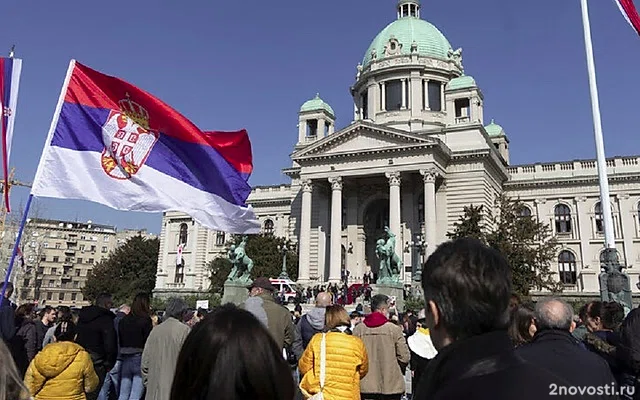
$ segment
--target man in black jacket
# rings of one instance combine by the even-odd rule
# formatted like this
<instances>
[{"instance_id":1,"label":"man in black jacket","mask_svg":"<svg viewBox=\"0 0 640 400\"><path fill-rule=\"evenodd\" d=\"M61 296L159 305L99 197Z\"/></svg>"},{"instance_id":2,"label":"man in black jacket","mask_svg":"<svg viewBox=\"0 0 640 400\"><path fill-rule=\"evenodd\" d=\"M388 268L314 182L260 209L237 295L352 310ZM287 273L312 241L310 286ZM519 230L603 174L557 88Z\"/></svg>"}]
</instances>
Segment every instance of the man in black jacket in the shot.
<instances>
[{"instance_id":1,"label":"man in black jacket","mask_svg":"<svg viewBox=\"0 0 640 400\"><path fill-rule=\"evenodd\" d=\"M474 239L463 238L444 243L430 256L424 266L422 276L426 314L425 322L438 355L428 364L413 399L444 400L468 400L481 399L504 400L536 400L548 398L553 384L569 386L564 380L549 372L525 362L515 355L507 330L509 315L509 305L512 289L510 268L504 257L497 251Z\"/></svg>"},{"instance_id":2,"label":"man in black jacket","mask_svg":"<svg viewBox=\"0 0 640 400\"><path fill-rule=\"evenodd\" d=\"M8 347L10 342L13 338L16 332L15 319L15 306L9 299L13 293L14 287L11 282L7 282L4 298L0 299L0 337ZM2 287L0 284L0 291Z\"/></svg>"},{"instance_id":3,"label":"man in black jacket","mask_svg":"<svg viewBox=\"0 0 640 400\"><path fill-rule=\"evenodd\" d=\"M117 339L114 324L115 314L109 310L113 304L111 295L107 294L100 294L96 300L95 305L83 307L80 311L77 329L78 333L76 342L84 348L90 355L92 359L95 371L99 378L98 390L87 396L88 400L93 400L97 399L99 391L103 384L106 374L115 364L117 357Z\"/></svg>"},{"instance_id":4,"label":"man in black jacket","mask_svg":"<svg viewBox=\"0 0 640 400\"><path fill-rule=\"evenodd\" d=\"M604 394L593 398L603 398L618 399L613 394L615 388L612 384L615 380L607 363L600 357L584 348L572 334L575 324L573 320L574 311L570 305L561 299L553 298L546 298L536 302L535 313L536 333L531 343L519 347L516 351L524 360L554 373L570 383L570 385L587 390L596 390L600 388L610 387L611 397Z\"/></svg>"}]
</instances>

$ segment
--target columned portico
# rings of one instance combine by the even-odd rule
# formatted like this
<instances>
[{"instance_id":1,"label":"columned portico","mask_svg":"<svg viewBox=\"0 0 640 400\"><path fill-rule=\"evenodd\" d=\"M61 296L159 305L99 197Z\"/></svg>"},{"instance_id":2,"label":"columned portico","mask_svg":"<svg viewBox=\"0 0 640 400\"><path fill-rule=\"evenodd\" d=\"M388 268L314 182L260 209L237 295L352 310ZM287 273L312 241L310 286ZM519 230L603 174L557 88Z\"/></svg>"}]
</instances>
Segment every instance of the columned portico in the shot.
<instances>
[{"instance_id":1,"label":"columned portico","mask_svg":"<svg viewBox=\"0 0 640 400\"><path fill-rule=\"evenodd\" d=\"M436 224L435 183L437 175L435 170L421 170L420 172L424 180L424 204L425 240L427 245L426 254L427 258L435 250L437 243L436 232Z\"/></svg>"},{"instance_id":2,"label":"columned portico","mask_svg":"<svg viewBox=\"0 0 640 400\"><path fill-rule=\"evenodd\" d=\"M313 189L311 180L304 180L301 182L302 190L301 219L299 239L298 243L299 253L299 280L304 282L309 281L310 275L310 254L312 203L312 191Z\"/></svg>"},{"instance_id":3,"label":"columned portico","mask_svg":"<svg viewBox=\"0 0 640 400\"><path fill-rule=\"evenodd\" d=\"M331 203L330 245L330 249L329 282L340 282L341 278L342 244L342 187L343 185L341 177L332 177L328 179L331 185L332 194Z\"/></svg>"},{"instance_id":4,"label":"columned portico","mask_svg":"<svg viewBox=\"0 0 640 400\"><path fill-rule=\"evenodd\" d=\"M400 172L395 171L393 172L388 172L385 174L389 181L389 227L391 232L397 236L396 245L396 254L403 254L401 235L401 201L400 194L401 176Z\"/></svg>"}]
</instances>

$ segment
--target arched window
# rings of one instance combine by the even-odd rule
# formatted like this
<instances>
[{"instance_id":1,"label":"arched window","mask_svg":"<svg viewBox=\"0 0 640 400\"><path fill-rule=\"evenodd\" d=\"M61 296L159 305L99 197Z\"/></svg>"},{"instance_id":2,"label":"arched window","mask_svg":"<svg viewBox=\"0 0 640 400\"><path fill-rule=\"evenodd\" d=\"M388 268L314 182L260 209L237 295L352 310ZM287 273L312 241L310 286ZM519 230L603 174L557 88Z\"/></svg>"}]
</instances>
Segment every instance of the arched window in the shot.
<instances>
[{"instance_id":1,"label":"arched window","mask_svg":"<svg viewBox=\"0 0 640 400\"><path fill-rule=\"evenodd\" d=\"M555 216L555 220L556 232L560 234L567 234L571 233L572 229L571 218L571 210L567 205L563 204L558 204L555 208L554 212Z\"/></svg>"},{"instance_id":2,"label":"arched window","mask_svg":"<svg viewBox=\"0 0 640 400\"><path fill-rule=\"evenodd\" d=\"M264 234L267 235L273 235L274 233L274 224L273 220L269 219L265 220L263 227Z\"/></svg>"},{"instance_id":3,"label":"arched window","mask_svg":"<svg viewBox=\"0 0 640 400\"><path fill-rule=\"evenodd\" d=\"M532 215L531 209L527 206L526 205L522 205L517 211L517 216L522 217L531 217Z\"/></svg>"},{"instance_id":4,"label":"arched window","mask_svg":"<svg viewBox=\"0 0 640 400\"><path fill-rule=\"evenodd\" d=\"M599 202L595 204L594 211L594 218L595 222L596 230L597 233L602 234L604 231L604 223L603 218L602 207L601 202Z\"/></svg>"},{"instance_id":5,"label":"arched window","mask_svg":"<svg viewBox=\"0 0 640 400\"><path fill-rule=\"evenodd\" d=\"M574 285L577 283L576 264L576 260L574 255L571 251L564 250L559 254L558 259L559 278L561 283L567 285Z\"/></svg>"},{"instance_id":6,"label":"arched window","mask_svg":"<svg viewBox=\"0 0 640 400\"><path fill-rule=\"evenodd\" d=\"M180 225L179 236L179 245L181 244L185 245L187 244L188 236L188 226L185 222Z\"/></svg>"}]
</instances>

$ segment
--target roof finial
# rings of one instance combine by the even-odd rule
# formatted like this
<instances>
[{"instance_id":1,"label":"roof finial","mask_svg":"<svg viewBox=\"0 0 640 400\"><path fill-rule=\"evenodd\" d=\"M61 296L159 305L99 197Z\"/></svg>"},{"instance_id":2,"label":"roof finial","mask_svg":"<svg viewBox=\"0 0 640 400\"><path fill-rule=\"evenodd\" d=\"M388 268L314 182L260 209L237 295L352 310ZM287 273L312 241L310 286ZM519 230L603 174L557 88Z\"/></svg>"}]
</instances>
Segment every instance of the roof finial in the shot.
<instances>
[{"instance_id":1,"label":"roof finial","mask_svg":"<svg viewBox=\"0 0 640 400\"><path fill-rule=\"evenodd\" d=\"M316 93L315 99L316 97L316 99L320 99L319 93Z\"/></svg>"},{"instance_id":2,"label":"roof finial","mask_svg":"<svg viewBox=\"0 0 640 400\"><path fill-rule=\"evenodd\" d=\"M491 122L491 124L495 124L495 121L492 117Z\"/></svg>"},{"instance_id":3,"label":"roof finial","mask_svg":"<svg viewBox=\"0 0 640 400\"><path fill-rule=\"evenodd\" d=\"M12 59L13 57L14 59L15 49L15 44L10 48L9 55L8 57Z\"/></svg>"}]
</instances>

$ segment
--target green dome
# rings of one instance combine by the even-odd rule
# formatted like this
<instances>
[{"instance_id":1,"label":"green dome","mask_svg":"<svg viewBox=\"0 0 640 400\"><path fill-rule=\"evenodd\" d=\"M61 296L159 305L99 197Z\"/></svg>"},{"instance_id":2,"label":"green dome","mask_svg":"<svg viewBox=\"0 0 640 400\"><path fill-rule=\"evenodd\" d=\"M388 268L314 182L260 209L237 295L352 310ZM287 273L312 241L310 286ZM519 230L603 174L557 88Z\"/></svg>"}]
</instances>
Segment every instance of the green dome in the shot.
<instances>
[{"instance_id":1,"label":"green dome","mask_svg":"<svg viewBox=\"0 0 640 400\"><path fill-rule=\"evenodd\" d=\"M323 110L327 112L332 116L335 117L335 113L331 106L322 100L319 96L319 94L316 94L315 98L307 101L301 106L300 111L301 112L318 111Z\"/></svg>"},{"instance_id":2,"label":"green dome","mask_svg":"<svg viewBox=\"0 0 640 400\"><path fill-rule=\"evenodd\" d=\"M493 119L492 119L490 124L484 127L486 131L490 137L496 137L505 135L503 128L499 125L495 123Z\"/></svg>"},{"instance_id":3,"label":"green dome","mask_svg":"<svg viewBox=\"0 0 640 400\"><path fill-rule=\"evenodd\" d=\"M473 77L465 75L452 79L446 86L446 89L449 90L463 89L472 88L477 86L475 81Z\"/></svg>"},{"instance_id":4,"label":"green dome","mask_svg":"<svg viewBox=\"0 0 640 400\"><path fill-rule=\"evenodd\" d=\"M377 35L367 50L363 62L363 67L371 62L371 53L375 48L378 58L384 58L384 49L391 38L395 38L402 46L401 53L407 55L411 53L411 47L414 41L417 45L417 51L419 55L429 57L445 60L449 59L448 53L451 48L451 45L444 35L432 24L424 20L414 17L405 17L392 22Z\"/></svg>"}]
</instances>

